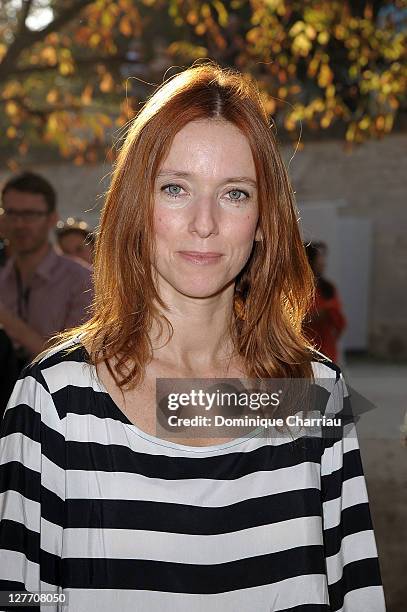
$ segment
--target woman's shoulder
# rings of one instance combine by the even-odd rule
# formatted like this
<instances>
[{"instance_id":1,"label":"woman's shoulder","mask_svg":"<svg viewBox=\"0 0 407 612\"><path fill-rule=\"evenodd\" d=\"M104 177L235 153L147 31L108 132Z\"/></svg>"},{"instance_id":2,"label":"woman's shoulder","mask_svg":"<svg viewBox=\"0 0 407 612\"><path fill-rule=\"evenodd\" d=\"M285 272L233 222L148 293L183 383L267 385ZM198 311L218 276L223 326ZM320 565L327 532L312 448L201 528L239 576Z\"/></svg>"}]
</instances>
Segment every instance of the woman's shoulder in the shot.
<instances>
[{"instance_id":1,"label":"woman's shoulder","mask_svg":"<svg viewBox=\"0 0 407 612\"><path fill-rule=\"evenodd\" d=\"M327 356L321 352L313 348L311 351L311 362L313 373L315 377L322 377L332 379L335 383L339 380L342 374L341 368Z\"/></svg>"},{"instance_id":2,"label":"woman's shoulder","mask_svg":"<svg viewBox=\"0 0 407 612\"><path fill-rule=\"evenodd\" d=\"M60 386L68 384L82 386L84 378L87 378L87 373L85 368L88 364L87 353L78 334L44 351L36 358L22 369L19 379L31 377L43 384L51 394Z\"/></svg>"},{"instance_id":3,"label":"woman's shoulder","mask_svg":"<svg viewBox=\"0 0 407 612\"><path fill-rule=\"evenodd\" d=\"M66 399L72 384L82 388L88 385L89 376L83 367L86 355L83 351L77 338L73 338L43 352L24 367L20 373L9 398L2 423L2 435L7 435L7 431L19 430L20 422L25 423L25 429L36 433L31 435L36 441L40 440L39 426L40 422L52 430L64 436L64 419L67 409Z\"/></svg>"},{"instance_id":4,"label":"woman's shoulder","mask_svg":"<svg viewBox=\"0 0 407 612\"><path fill-rule=\"evenodd\" d=\"M343 374L339 365L334 362L324 354L315 349L312 349L312 354L311 361L313 376L312 386L316 386L320 396L328 402L328 399L334 392L338 386L338 381L343 381Z\"/></svg>"}]
</instances>

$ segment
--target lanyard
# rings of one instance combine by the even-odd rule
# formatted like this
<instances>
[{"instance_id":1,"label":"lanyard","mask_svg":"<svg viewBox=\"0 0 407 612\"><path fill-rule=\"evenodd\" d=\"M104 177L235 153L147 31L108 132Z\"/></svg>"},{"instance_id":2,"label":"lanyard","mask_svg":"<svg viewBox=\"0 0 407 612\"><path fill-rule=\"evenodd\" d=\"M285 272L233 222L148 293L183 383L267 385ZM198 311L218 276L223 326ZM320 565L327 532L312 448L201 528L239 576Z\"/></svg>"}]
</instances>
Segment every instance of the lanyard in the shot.
<instances>
[{"instance_id":1,"label":"lanyard","mask_svg":"<svg viewBox=\"0 0 407 612\"><path fill-rule=\"evenodd\" d=\"M28 286L24 288L22 280L19 269L15 267L16 276L17 284L17 302L18 314L20 318L27 322L28 320L28 309L31 287Z\"/></svg>"}]
</instances>

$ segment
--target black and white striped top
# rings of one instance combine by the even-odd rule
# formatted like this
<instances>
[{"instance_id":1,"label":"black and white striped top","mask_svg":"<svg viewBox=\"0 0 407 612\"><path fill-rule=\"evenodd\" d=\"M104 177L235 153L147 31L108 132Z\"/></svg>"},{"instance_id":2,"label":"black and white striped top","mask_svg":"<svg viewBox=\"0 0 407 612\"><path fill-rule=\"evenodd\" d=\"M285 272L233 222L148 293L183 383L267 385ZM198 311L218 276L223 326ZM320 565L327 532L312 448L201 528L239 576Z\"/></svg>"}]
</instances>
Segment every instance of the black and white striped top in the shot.
<instances>
[{"instance_id":1,"label":"black and white striped top","mask_svg":"<svg viewBox=\"0 0 407 612\"><path fill-rule=\"evenodd\" d=\"M63 608L59 604L42 606L40 610L170 612L331 612L384 612L385 603L364 475L354 423L347 424L338 438L303 437L302 444L280 435L270 440L255 430L252 436L213 446L195 447L160 440L132 424L107 393L77 336L25 369L15 387L2 422L0 452L0 591L52 591L68 595L69 605ZM349 396L340 369L334 363L317 359L312 363L316 376L327 379L329 411L340 413ZM77 346L74 352L65 355L63 348L73 343Z\"/></svg>"}]
</instances>

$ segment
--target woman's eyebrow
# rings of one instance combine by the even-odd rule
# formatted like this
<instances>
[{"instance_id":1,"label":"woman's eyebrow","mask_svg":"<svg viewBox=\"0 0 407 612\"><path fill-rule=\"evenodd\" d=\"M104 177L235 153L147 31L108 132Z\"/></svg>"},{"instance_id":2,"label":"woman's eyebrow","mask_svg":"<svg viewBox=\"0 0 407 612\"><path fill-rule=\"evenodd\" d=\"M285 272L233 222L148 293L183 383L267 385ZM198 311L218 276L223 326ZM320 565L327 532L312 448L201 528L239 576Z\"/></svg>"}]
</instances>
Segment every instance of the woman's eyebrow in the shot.
<instances>
[{"instance_id":1,"label":"woman's eyebrow","mask_svg":"<svg viewBox=\"0 0 407 612\"><path fill-rule=\"evenodd\" d=\"M187 172L167 169L169 170L163 170L158 173L156 177L165 176L169 176L167 175L182 177L187 178L193 176L193 174ZM232 182L245 182L257 187L257 182L249 177L241 176L236 177L231 177L224 180L225 183Z\"/></svg>"}]
</instances>

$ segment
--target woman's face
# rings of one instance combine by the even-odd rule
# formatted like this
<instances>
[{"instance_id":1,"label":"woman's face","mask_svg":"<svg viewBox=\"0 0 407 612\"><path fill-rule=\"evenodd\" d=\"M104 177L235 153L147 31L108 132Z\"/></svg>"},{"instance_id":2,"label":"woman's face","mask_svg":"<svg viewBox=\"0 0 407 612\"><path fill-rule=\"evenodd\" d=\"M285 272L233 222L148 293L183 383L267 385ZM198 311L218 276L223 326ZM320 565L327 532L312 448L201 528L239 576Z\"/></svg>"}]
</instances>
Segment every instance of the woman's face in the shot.
<instances>
[{"instance_id":1,"label":"woman's face","mask_svg":"<svg viewBox=\"0 0 407 612\"><path fill-rule=\"evenodd\" d=\"M258 196L255 167L248 140L238 128L229 122L214 120L200 120L189 123L176 134L169 152L157 174L154 192L154 217L156 256L154 264L158 274L160 294L174 291L190 297L208 297L219 292L234 280L249 258L255 240L262 239L258 223ZM193 258L184 252L217 253L212 259Z\"/></svg>"}]
</instances>

